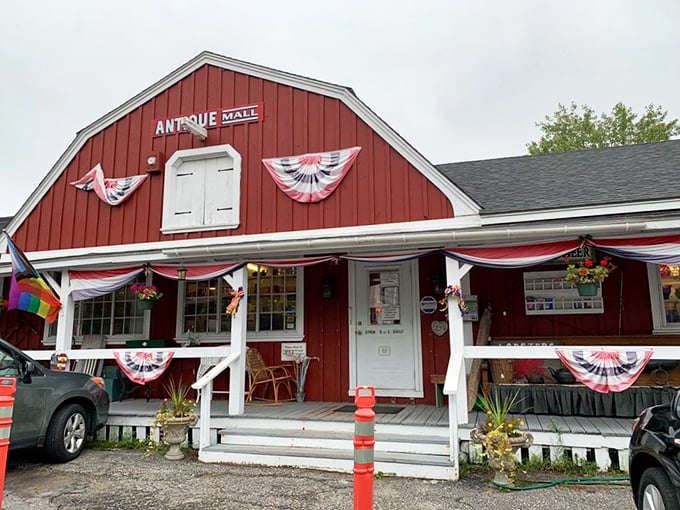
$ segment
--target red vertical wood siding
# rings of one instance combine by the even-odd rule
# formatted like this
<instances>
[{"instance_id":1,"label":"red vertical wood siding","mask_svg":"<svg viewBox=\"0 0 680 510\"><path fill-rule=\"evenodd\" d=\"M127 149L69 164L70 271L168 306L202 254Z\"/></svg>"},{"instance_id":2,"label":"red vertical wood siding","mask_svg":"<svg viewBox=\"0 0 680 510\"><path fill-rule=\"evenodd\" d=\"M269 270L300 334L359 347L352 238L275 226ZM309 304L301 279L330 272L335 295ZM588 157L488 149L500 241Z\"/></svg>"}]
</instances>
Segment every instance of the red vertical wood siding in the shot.
<instances>
[{"instance_id":1,"label":"red vertical wood siding","mask_svg":"<svg viewBox=\"0 0 680 510\"><path fill-rule=\"evenodd\" d=\"M494 312L490 336L525 336L529 337L590 336L642 335L652 333L651 305L649 299L646 267L644 263L630 260L612 259L617 268L603 283L604 314L535 315L529 316L525 314L523 295L523 272L528 271L552 271L565 267L555 265L509 270L493 269L477 267L471 271L471 286L473 293L478 295L480 310L490 303Z\"/></svg>"},{"instance_id":2,"label":"red vertical wood siding","mask_svg":"<svg viewBox=\"0 0 680 510\"><path fill-rule=\"evenodd\" d=\"M19 228L14 238L25 251L50 250L220 236L241 235L453 217L451 206L441 192L339 100L206 65L151 99L143 105L88 139L48 192ZM76 190L71 184L100 162L107 178L144 174L146 156L152 152L162 152L166 160L177 150L230 143L243 157L240 225L237 229L166 235L160 233L163 195L163 175L152 175L123 205L112 207L100 201L94 193ZM299 204L280 191L261 163L261 159L337 149L361 145L362 150L347 176L331 196L317 204ZM189 133L153 137L153 120L215 108L236 106L256 102L264 103L264 121L210 129L207 141L202 143Z\"/></svg>"}]
</instances>

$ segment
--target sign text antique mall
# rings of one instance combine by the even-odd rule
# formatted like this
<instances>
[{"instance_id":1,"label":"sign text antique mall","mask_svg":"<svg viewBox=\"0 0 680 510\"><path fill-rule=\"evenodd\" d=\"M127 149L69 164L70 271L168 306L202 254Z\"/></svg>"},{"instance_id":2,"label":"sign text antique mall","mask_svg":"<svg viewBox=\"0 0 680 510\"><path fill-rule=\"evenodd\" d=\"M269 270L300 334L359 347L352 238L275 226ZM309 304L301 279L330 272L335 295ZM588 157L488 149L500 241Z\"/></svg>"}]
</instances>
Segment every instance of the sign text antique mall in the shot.
<instances>
[{"instance_id":1,"label":"sign text antique mall","mask_svg":"<svg viewBox=\"0 0 680 510\"><path fill-rule=\"evenodd\" d=\"M238 124L254 122L258 122L262 120L263 112L263 103L250 104L250 105L235 107L227 109L217 109L186 115L157 119L153 121L153 126L154 136L162 136L185 132L180 123L182 118L187 117L201 126L208 129Z\"/></svg>"}]
</instances>

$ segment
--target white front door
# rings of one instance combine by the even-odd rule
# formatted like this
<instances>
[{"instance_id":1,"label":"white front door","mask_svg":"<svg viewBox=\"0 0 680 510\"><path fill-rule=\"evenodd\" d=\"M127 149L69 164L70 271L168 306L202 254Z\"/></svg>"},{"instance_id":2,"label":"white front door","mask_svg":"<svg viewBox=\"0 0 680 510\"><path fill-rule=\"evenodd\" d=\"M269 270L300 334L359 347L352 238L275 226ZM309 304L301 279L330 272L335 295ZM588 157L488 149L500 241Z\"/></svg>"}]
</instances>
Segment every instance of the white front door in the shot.
<instances>
[{"instance_id":1,"label":"white front door","mask_svg":"<svg viewBox=\"0 0 680 510\"><path fill-rule=\"evenodd\" d=\"M349 392L352 396L357 385L370 385L375 387L377 396L423 397L420 329L417 311L417 261L398 264L380 265L353 263L351 272L352 292L352 307L350 331L350 384Z\"/></svg>"}]
</instances>

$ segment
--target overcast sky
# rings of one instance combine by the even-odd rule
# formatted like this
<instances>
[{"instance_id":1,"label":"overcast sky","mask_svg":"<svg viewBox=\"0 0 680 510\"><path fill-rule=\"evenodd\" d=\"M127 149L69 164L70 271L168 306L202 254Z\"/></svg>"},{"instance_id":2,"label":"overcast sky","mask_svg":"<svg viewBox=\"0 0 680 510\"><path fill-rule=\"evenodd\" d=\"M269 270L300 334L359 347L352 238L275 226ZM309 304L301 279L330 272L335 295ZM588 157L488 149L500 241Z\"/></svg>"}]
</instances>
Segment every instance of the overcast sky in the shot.
<instances>
[{"instance_id":1,"label":"overcast sky","mask_svg":"<svg viewBox=\"0 0 680 510\"><path fill-rule=\"evenodd\" d=\"M112 2L26 0L3 3L0 18L0 217L15 214L73 140L75 133L205 50L321 80L352 87L359 98L434 164L526 154L526 144L540 136L535 123L556 110L558 103L588 104L598 112L608 112L619 100L639 111L650 102L664 107L672 119L680 116L680 1L676 0L575 0L559 2L540 0L447 1L413 0L323 0L164 1L118 0Z\"/></svg>"}]
</instances>

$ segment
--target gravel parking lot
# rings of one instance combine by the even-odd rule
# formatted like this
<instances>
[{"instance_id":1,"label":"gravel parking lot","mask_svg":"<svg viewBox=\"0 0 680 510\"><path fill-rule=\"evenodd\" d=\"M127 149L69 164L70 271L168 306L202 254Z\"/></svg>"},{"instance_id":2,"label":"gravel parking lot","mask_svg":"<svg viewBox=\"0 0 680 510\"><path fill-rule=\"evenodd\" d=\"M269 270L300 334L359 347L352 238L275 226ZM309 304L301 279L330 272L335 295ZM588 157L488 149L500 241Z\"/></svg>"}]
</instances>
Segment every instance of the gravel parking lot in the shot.
<instances>
[{"instance_id":1,"label":"gravel parking lot","mask_svg":"<svg viewBox=\"0 0 680 510\"><path fill-rule=\"evenodd\" d=\"M222 464L204 464L191 457L177 462L168 461L158 455L146 456L140 451L106 451L86 450L81 457L67 464L46 465L37 454L18 454L10 457L6 474L3 510L84 510L140 510L281 509L344 510L353 508L353 481L351 475L298 469L250 467ZM590 510L594 508L611 508L619 510L635 510L628 484L592 486L562 485L546 489L518 491L503 491L490 486L484 475L473 475L456 482L447 482L385 477L374 481L374 510L422 509L549 510Z\"/></svg>"}]
</instances>

